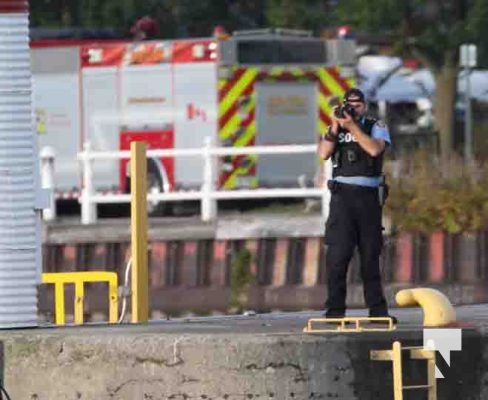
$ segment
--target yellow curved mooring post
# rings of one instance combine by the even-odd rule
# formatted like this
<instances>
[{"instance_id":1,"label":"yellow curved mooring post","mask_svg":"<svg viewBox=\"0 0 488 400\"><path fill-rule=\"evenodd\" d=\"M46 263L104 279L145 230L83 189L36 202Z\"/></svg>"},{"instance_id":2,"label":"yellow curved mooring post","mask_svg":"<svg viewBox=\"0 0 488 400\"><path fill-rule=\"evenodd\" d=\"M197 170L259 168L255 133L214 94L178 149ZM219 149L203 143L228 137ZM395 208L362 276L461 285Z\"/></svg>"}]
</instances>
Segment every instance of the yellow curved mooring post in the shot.
<instances>
[{"instance_id":1,"label":"yellow curved mooring post","mask_svg":"<svg viewBox=\"0 0 488 400\"><path fill-rule=\"evenodd\" d=\"M131 184L131 243L132 263L131 280L132 296L131 321L135 323L148 321L148 263L147 238L148 232L147 209L147 169L146 146L144 142L131 142L131 160L130 164Z\"/></svg>"},{"instance_id":2,"label":"yellow curved mooring post","mask_svg":"<svg viewBox=\"0 0 488 400\"><path fill-rule=\"evenodd\" d=\"M416 288L412 289L406 289L399 291L396 295L396 302L401 306L419 306L423 309L424 319L423 324L430 327L447 325L456 321L456 314L454 308L447 297L438 290L430 288Z\"/></svg>"}]
</instances>

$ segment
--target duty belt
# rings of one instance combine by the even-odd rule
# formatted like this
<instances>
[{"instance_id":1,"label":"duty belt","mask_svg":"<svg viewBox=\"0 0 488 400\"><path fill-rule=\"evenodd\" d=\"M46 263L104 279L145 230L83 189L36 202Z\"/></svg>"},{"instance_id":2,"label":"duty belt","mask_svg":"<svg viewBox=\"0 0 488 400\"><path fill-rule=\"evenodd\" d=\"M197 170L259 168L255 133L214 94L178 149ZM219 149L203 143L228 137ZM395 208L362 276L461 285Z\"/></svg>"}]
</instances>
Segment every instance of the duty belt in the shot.
<instances>
[{"instance_id":1,"label":"duty belt","mask_svg":"<svg viewBox=\"0 0 488 400\"><path fill-rule=\"evenodd\" d=\"M389 193L389 189L387 184L383 183L378 187L373 187L342 183L334 180L327 180L327 186L332 194L337 193L342 191L347 193L347 191L352 192L372 193L377 194L379 203L381 207L383 207L387 198Z\"/></svg>"},{"instance_id":2,"label":"duty belt","mask_svg":"<svg viewBox=\"0 0 488 400\"><path fill-rule=\"evenodd\" d=\"M352 184L339 182L334 180L328 180L327 182L327 186L331 192L331 193L335 193L343 190L346 191L359 191L376 192L378 191L378 187L363 186L359 185Z\"/></svg>"}]
</instances>

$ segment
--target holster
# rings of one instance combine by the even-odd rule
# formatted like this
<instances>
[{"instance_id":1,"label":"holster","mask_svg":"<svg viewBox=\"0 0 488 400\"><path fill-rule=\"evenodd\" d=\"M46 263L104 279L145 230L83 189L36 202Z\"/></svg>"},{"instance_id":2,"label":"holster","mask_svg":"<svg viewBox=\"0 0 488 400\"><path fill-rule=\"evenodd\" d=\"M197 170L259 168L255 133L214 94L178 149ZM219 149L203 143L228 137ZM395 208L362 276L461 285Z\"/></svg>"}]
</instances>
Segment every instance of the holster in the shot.
<instances>
[{"instance_id":1,"label":"holster","mask_svg":"<svg viewBox=\"0 0 488 400\"><path fill-rule=\"evenodd\" d=\"M327 186L331 193L336 193L338 191L339 187L339 182L338 182L334 180L328 180L327 182Z\"/></svg>"},{"instance_id":2,"label":"holster","mask_svg":"<svg viewBox=\"0 0 488 400\"><path fill-rule=\"evenodd\" d=\"M385 175L383 175L379 185L378 188L378 198L380 206L383 207L388 197L389 193L389 187L384 176Z\"/></svg>"}]
</instances>

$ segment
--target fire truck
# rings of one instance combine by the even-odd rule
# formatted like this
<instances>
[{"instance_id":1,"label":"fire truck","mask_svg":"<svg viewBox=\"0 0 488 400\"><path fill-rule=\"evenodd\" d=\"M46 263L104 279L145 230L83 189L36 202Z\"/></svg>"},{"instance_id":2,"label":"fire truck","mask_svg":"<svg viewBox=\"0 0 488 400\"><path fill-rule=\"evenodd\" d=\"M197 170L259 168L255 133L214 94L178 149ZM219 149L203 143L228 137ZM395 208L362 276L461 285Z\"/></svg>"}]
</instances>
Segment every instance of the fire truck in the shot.
<instances>
[{"instance_id":1,"label":"fire truck","mask_svg":"<svg viewBox=\"0 0 488 400\"><path fill-rule=\"evenodd\" d=\"M239 31L223 37L146 41L66 41L40 40L31 43L34 101L40 149L49 145L55 152L55 191L57 200L77 199L81 192L81 170L76 156L88 141L94 151L127 150L133 140L144 141L150 149L187 148L202 147L206 137L211 137L216 146L236 146L303 144L316 144L318 133L326 129L333 101L354 85L355 45L351 39L326 39L314 37L308 32L280 30ZM218 186L223 189L296 186L299 176L312 183L319 163L312 154L282 156L270 155L248 155L224 157L219 161ZM197 189L202 183L202 158L165 157L160 159L150 158L148 164L148 187L152 192ZM128 192L127 160L107 160L94 164L94 186L98 192Z\"/></svg>"}]
</instances>

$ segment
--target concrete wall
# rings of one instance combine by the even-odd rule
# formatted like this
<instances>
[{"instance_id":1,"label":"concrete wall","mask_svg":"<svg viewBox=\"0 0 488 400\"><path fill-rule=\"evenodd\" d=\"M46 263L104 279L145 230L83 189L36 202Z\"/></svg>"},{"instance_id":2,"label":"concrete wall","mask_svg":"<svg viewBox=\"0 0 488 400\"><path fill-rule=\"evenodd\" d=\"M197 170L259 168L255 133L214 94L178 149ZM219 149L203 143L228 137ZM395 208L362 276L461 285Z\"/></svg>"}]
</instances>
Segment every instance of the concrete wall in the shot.
<instances>
[{"instance_id":1,"label":"concrete wall","mask_svg":"<svg viewBox=\"0 0 488 400\"><path fill-rule=\"evenodd\" d=\"M326 268L323 236L318 228L310 229L305 227L317 225L318 217L295 218L302 225L281 221L282 230L275 228L280 222L260 222L263 226L253 231L247 227L260 225L256 219L249 221L243 220L240 227L233 224L221 230L210 224L176 222L172 225L153 225L150 230L150 291L151 311L157 315L163 313L176 314L188 312L205 313L215 311L226 312L229 306L231 272L242 251L248 251L252 259L248 267L256 280L248 295L247 307L260 311L277 309L284 310L321 309L325 298ZM401 288L420 285L441 288L455 304L468 304L488 301L488 294L485 289L488 276L488 237L486 231L475 235L447 235L439 232L428 236L405 234L395 237L386 237L381 266L390 303L394 306L394 293ZM44 271L107 270L117 272L121 283L124 278L125 267L130 257L129 228L120 221L115 224L88 226L49 227L44 234ZM355 255L351 263L348 278L349 283L348 302L351 307L363 307L363 298L358 259ZM86 307L87 316L100 312L106 312L106 289L103 285L91 284L87 286ZM40 292L40 310L44 313L52 312L53 292L51 287L43 286ZM67 302L68 313L72 302ZM73 291L67 288L67 296Z\"/></svg>"},{"instance_id":2,"label":"concrete wall","mask_svg":"<svg viewBox=\"0 0 488 400\"><path fill-rule=\"evenodd\" d=\"M219 333L210 333L212 324L200 323L200 327L192 329L190 323L184 332L170 326L66 329L2 334L5 385L12 399L69 400L199 399L228 400L257 399L301 399L392 400L392 363L370 361L370 349L390 349L393 340L401 340L403 345L422 345L421 331L361 334L332 334L310 335L283 331L265 334L254 331L229 332L222 328ZM437 380L439 400L465 400L486 399L488 395L488 341L477 332L464 330L462 351L451 352L450 367L440 356L436 363L446 378ZM404 377L406 384L424 384L426 380L425 361L412 361L405 364ZM405 400L427 398L424 393L416 391L412 396L406 395Z\"/></svg>"}]
</instances>

